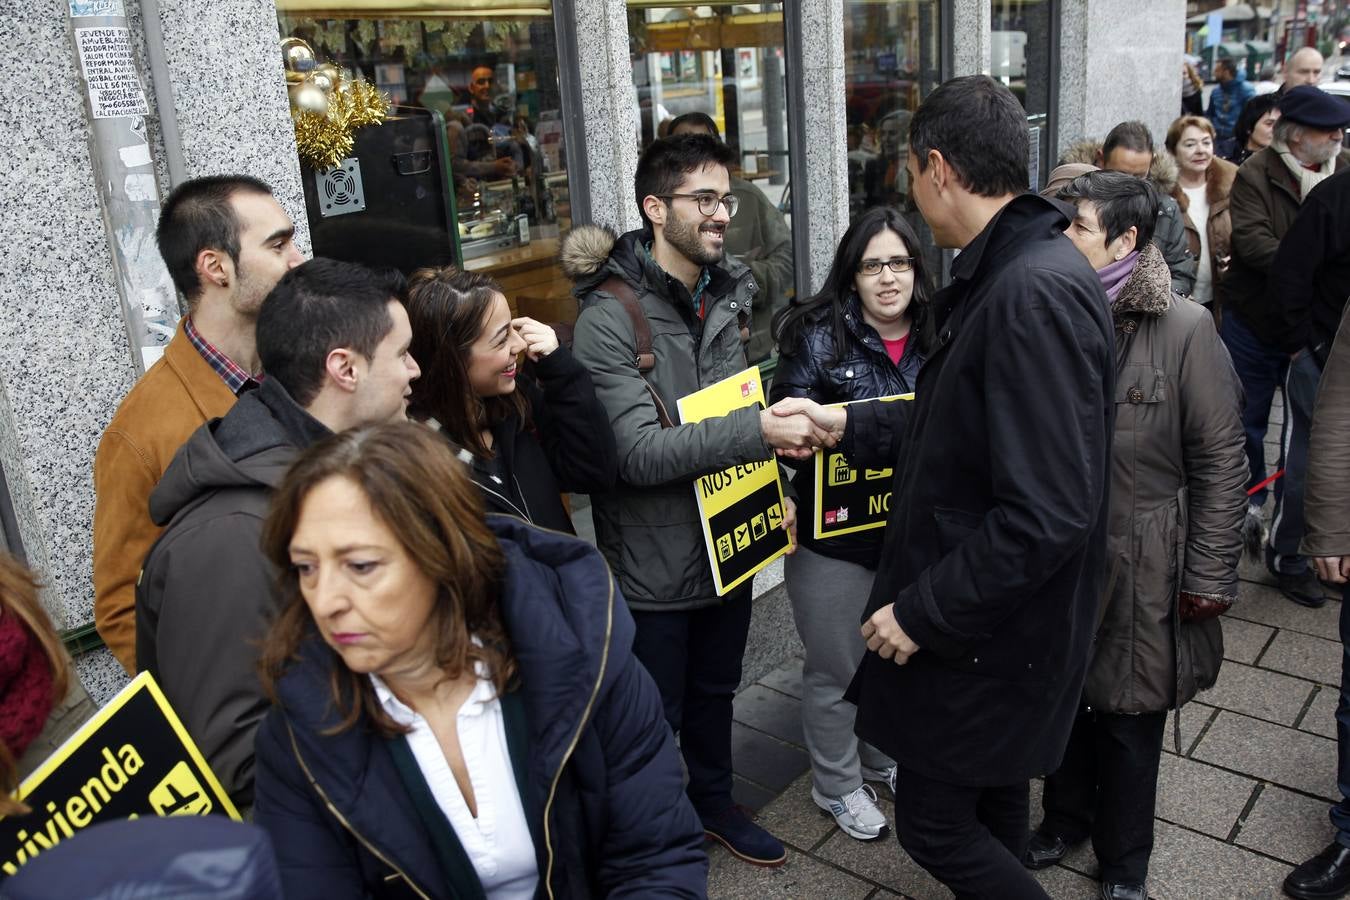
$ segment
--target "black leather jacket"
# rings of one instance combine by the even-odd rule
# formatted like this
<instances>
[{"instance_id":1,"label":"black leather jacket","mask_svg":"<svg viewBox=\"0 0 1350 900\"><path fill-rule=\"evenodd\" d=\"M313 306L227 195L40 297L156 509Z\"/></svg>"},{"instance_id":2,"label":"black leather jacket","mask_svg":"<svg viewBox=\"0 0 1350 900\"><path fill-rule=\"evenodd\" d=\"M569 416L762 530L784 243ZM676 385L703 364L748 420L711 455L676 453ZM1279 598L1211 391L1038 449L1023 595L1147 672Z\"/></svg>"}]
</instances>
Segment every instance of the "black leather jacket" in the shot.
<instances>
[{"instance_id":1,"label":"black leather jacket","mask_svg":"<svg viewBox=\"0 0 1350 900\"><path fill-rule=\"evenodd\" d=\"M845 302L845 352L836 360L833 317L827 308L814 314L805 324L797 348L782 347L770 394L771 403L787 397L805 397L823 404L860 400L912 392L923 358L915 344L917 329L913 331L898 366L892 362L876 330L863 320L861 302L854 294ZM814 461L809 459L796 466L792 482L798 496L798 540L817 553L874 568L884 533L881 529L840 536L821 541L813 539Z\"/></svg>"}]
</instances>

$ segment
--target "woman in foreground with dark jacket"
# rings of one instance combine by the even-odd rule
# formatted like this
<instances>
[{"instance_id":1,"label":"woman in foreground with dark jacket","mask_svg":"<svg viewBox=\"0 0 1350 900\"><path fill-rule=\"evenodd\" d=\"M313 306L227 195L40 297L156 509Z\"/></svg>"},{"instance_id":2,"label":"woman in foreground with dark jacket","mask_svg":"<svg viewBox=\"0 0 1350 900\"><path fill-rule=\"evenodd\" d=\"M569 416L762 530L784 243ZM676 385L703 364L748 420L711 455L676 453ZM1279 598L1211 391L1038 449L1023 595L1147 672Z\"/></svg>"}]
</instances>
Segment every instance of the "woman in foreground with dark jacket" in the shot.
<instances>
[{"instance_id":1,"label":"woman in foreground with dark jacket","mask_svg":"<svg viewBox=\"0 0 1350 900\"><path fill-rule=\"evenodd\" d=\"M915 232L894 207L878 205L861 215L843 235L822 292L779 313L773 325L781 353L771 392L771 403L787 397L805 397L823 405L910 393L929 343L928 282ZM814 460L797 463L793 483L798 496L800 548L785 561L785 579L797 628L805 649L803 726L812 761L814 803L833 816L843 832L861 841L875 840L888 834L887 821L876 805L876 795L863 778L889 783L893 763L876 749L858 741L853 732L854 706L841 699L866 648L857 625L870 592L884 530L875 529L818 540L814 538Z\"/></svg>"},{"instance_id":2,"label":"woman in foreground with dark jacket","mask_svg":"<svg viewBox=\"0 0 1350 900\"><path fill-rule=\"evenodd\" d=\"M1080 707L1060 769L1045 779L1044 819L1032 837L1023 862L1030 868L1043 868L1061 859L1072 845L1091 836L1100 866L1101 896L1110 900L1145 900L1159 765L1166 715L1215 683L1223 656L1220 616L1235 601L1247 478L1238 380L1211 318L1200 305L1171 294L1169 269L1151 240L1159 200L1148 182L1121 173L1098 171L1079 176L1058 192L1058 198L1076 204L1078 213L1066 233L1096 270L1111 305L1116 337L1116 384L1105 589Z\"/></svg>"},{"instance_id":3,"label":"woman in foreground with dark jacket","mask_svg":"<svg viewBox=\"0 0 1350 900\"><path fill-rule=\"evenodd\" d=\"M258 732L255 821L270 832L288 898L441 897L498 899L705 896L707 867L702 828L684 793L680 766L655 685L631 653L633 622L603 558L589 544L501 515L484 516L483 501L445 441L418 425L402 423L334 435L298 459L279 489L263 536L266 552L282 574L283 611L263 651L264 682L275 704Z\"/></svg>"},{"instance_id":4,"label":"woman in foreground with dark jacket","mask_svg":"<svg viewBox=\"0 0 1350 900\"><path fill-rule=\"evenodd\" d=\"M575 533L560 493L596 493L611 490L617 476L617 453L609 418L597 399L588 371L560 344L552 328L527 317L513 319L500 285L486 275L447 268L418 270L410 279L408 311L414 336L409 350L422 367L422 376L413 383L409 416L433 425L452 443L472 454L473 478L486 495L489 511L506 513L554 530ZM517 363L523 351L530 362L527 373Z\"/></svg>"}]
</instances>

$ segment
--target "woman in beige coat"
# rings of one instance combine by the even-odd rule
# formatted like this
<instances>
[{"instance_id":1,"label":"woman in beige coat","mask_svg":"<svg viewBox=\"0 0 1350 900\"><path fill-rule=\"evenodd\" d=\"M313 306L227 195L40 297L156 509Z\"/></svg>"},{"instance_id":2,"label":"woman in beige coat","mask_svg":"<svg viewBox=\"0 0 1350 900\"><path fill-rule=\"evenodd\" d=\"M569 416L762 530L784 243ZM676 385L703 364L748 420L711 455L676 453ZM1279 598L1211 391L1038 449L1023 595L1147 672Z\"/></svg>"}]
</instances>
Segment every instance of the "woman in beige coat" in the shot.
<instances>
[{"instance_id":1,"label":"woman in beige coat","mask_svg":"<svg viewBox=\"0 0 1350 900\"><path fill-rule=\"evenodd\" d=\"M1044 820L1032 837L1024 863L1036 869L1060 860L1071 845L1091 836L1101 870L1102 898L1143 898L1152 843L1154 802L1166 714L1214 683L1223 657L1219 616L1235 600L1247 477L1237 379L1210 316L1197 304L1173 295L1166 261L1150 240L1159 196L1147 182L1121 173L1098 171L1075 177L1057 196L1077 205L1077 215L1066 233L1096 269L1113 311L1117 357L1106 584L1084 690L1082 711L1075 723L1061 768L1045 779Z\"/></svg>"}]
</instances>

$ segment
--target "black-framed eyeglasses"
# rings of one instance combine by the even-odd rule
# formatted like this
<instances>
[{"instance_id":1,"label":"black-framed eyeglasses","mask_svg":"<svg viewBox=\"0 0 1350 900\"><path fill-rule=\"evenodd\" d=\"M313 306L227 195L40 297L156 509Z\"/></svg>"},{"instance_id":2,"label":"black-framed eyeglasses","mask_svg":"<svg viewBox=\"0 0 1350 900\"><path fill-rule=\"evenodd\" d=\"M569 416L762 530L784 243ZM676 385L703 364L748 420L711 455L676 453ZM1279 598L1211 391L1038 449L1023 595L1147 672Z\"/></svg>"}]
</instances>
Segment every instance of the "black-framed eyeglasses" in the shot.
<instances>
[{"instance_id":1,"label":"black-framed eyeglasses","mask_svg":"<svg viewBox=\"0 0 1350 900\"><path fill-rule=\"evenodd\" d=\"M889 268L892 273L900 274L910 270L913 265L913 256L897 256L883 261L871 259L865 260L860 263L857 270L859 274L869 277L878 276L881 272L883 267Z\"/></svg>"},{"instance_id":2,"label":"black-framed eyeglasses","mask_svg":"<svg viewBox=\"0 0 1350 900\"><path fill-rule=\"evenodd\" d=\"M735 217L739 206L739 199L733 193L720 197L711 193L675 193L664 195L655 195L666 200L680 198L692 199L696 201L701 214L709 217L715 215L720 204L726 209L728 217Z\"/></svg>"}]
</instances>

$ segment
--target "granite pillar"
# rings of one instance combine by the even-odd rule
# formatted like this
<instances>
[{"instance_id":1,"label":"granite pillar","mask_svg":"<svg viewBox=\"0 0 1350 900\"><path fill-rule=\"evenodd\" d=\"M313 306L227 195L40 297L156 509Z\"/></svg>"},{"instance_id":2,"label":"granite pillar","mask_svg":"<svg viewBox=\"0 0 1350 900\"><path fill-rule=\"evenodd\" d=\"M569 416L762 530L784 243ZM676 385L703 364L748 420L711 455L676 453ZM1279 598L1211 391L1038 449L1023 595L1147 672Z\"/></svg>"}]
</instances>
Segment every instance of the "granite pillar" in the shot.
<instances>
[{"instance_id":1,"label":"granite pillar","mask_svg":"<svg viewBox=\"0 0 1350 900\"><path fill-rule=\"evenodd\" d=\"M1186 3L1182 0L1061 0L1061 26L1058 151L1084 138L1102 139L1117 122L1134 119L1142 121L1150 128L1159 151L1167 128L1180 112L1181 71Z\"/></svg>"},{"instance_id":2,"label":"granite pillar","mask_svg":"<svg viewBox=\"0 0 1350 900\"><path fill-rule=\"evenodd\" d=\"M275 0L157 0L146 7L147 12L156 8L168 82L154 85L166 131L175 127L181 148L183 171L188 178L212 174L244 173L267 182L296 225L296 245L308 252L309 232L299 166L284 80Z\"/></svg>"},{"instance_id":3,"label":"granite pillar","mask_svg":"<svg viewBox=\"0 0 1350 900\"><path fill-rule=\"evenodd\" d=\"M90 155L90 131L64 6L38 8L12 0L0 0L0 41L8 50L0 79L0 130L9 137L10 173L0 184L0 225L6 240L0 259L0 456L26 556L45 584L44 606L59 629L92 622L92 457L104 427L136 374L119 298ZM126 678L105 651L79 663L80 677L97 697L105 700Z\"/></svg>"},{"instance_id":4,"label":"granite pillar","mask_svg":"<svg viewBox=\"0 0 1350 900\"><path fill-rule=\"evenodd\" d=\"M641 218L632 192L638 157L639 113L630 57L626 2L622 0L574 0L578 53L576 64L580 72L582 106L580 119L568 117L566 128L583 128L588 171L570 173L570 179L588 187L593 222L610 226L621 233L641 227Z\"/></svg>"},{"instance_id":5,"label":"granite pillar","mask_svg":"<svg viewBox=\"0 0 1350 900\"><path fill-rule=\"evenodd\" d=\"M805 126L806 142L792 151L805 155L806 185L793 185L794 193L801 189L806 200L805 218L794 221L794 229L807 228L809 247L805 280L811 292L818 291L823 284L838 244L849 224L849 190L845 96L844 0L805 0L800 4L802 47L799 108L790 110L788 115L800 115Z\"/></svg>"},{"instance_id":6,"label":"granite pillar","mask_svg":"<svg viewBox=\"0 0 1350 900\"><path fill-rule=\"evenodd\" d=\"M990 74L992 46L991 29L992 16L990 0L952 0L951 6L953 43L953 55L951 65L952 77L977 74Z\"/></svg>"}]
</instances>

